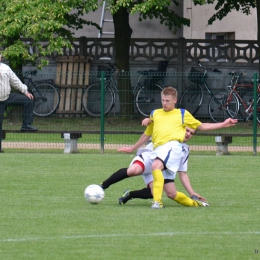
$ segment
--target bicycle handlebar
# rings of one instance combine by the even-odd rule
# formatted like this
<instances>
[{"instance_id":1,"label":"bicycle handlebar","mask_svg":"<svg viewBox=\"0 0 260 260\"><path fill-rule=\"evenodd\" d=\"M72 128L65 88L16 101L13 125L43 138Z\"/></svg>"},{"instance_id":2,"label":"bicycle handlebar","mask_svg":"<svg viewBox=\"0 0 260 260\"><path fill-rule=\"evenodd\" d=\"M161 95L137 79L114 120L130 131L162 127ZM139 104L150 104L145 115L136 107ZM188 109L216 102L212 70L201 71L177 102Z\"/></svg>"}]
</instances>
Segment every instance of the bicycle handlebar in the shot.
<instances>
[{"instance_id":1,"label":"bicycle handlebar","mask_svg":"<svg viewBox=\"0 0 260 260\"><path fill-rule=\"evenodd\" d=\"M234 76L240 76L238 77L243 76L247 76L247 74L245 73L234 71L231 72L227 74Z\"/></svg>"},{"instance_id":2,"label":"bicycle handlebar","mask_svg":"<svg viewBox=\"0 0 260 260\"><path fill-rule=\"evenodd\" d=\"M105 64L109 65L113 72L117 71L118 72L124 72L124 70L121 70L117 69L116 64L115 62L111 63L113 62L109 62Z\"/></svg>"},{"instance_id":3,"label":"bicycle handlebar","mask_svg":"<svg viewBox=\"0 0 260 260\"><path fill-rule=\"evenodd\" d=\"M207 69L203 67L200 61L197 61L198 66L202 68L203 69L205 74L206 74L208 70L213 71L211 72L221 73L223 72L217 69L212 69L214 68Z\"/></svg>"},{"instance_id":4,"label":"bicycle handlebar","mask_svg":"<svg viewBox=\"0 0 260 260\"><path fill-rule=\"evenodd\" d=\"M23 73L23 77L25 78L29 76L31 77L32 76L36 76L38 72L37 70L30 70L28 71L27 71Z\"/></svg>"}]
</instances>

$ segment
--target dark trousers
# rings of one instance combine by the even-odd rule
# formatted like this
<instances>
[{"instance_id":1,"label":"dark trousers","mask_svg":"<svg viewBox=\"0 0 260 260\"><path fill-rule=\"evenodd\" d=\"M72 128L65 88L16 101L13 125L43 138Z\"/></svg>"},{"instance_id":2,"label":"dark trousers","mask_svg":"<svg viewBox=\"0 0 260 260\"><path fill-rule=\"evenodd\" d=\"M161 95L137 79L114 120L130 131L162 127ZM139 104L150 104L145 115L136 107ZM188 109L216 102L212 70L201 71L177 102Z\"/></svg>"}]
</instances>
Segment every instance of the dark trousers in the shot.
<instances>
[{"instance_id":1,"label":"dark trousers","mask_svg":"<svg viewBox=\"0 0 260 260\"><path fill-rule=\"evenodd\" d=\"M7 107L9 105L18 106L22 106L23 108L23 116L22 114L23 125L32 124L33 122L33 111L34 101L30 99L26 96L24 94L16 93L11 93L8 99L4 101L0 101L0 150L1 152L2 136L2 126L4 115L5 107Z\"/></svg>"}]
</instances>

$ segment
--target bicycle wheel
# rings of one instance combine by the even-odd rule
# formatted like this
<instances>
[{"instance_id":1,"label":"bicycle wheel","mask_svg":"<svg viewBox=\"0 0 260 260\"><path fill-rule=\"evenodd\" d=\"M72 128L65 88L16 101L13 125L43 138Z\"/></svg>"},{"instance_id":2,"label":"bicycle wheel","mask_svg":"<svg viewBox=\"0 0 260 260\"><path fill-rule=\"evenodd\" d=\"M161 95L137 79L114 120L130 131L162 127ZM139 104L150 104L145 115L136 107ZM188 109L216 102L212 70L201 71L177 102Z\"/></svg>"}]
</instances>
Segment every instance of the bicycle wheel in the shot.
<instances>
[{"instance_id":1,"label":"bicycle wheel","mask_svg":"<svg viewBox=\"0 0 260 260\"><path fill-rule=\"evenodd\" d=\"M148 87L144 86L141 86L137 93L135 97L135 101L134 102L139 113L146 117L149 117L150 113L155 109L160 108L162 107L161 100L161 93L163 89L162 85L158 83L153 83Z\"/></svg>"},{"instance_id":2,"label":"bicycle wheel","mask_svg":"<svg viewBox=\"0 0 260 260\"><path fill-rule=\"evenodd\" d=\"M59 104L60 99L59 90L53 85L47 82L46 83L42 82L42 83L37 84L33 87L31 91L34 97L34 104L33 113L38 116L46 116L50 115L55 112Z\"/></svg>"},{"instance_id":3,"label":"bicycle wheel","mask_svg":"<svg viewBox=\"0 0 260 260\"><path fill-rule=\"evenodd\" d=\"M214 122L222 122L226 119L230 117L232 118L236 118L239 111L239 101L236 95L227 91L223 92L218 92L214 94L209 103L208 108L209 114L211 118Z\"/></svg>"},{"instance_id":4,"label":"bicycle wheel","mask_svg":"<svg viewBox=\"0 0 260 260\"><path fill-rule=\"evenodd\" d=\"M101 82L97 82L92 84L84 91L82 98L82 104L85 111L90 115L96 117L101 116ZM105 104L104 113L106 114L110 112L113 107L115 103L115 96L114 92L111 87L107 84L106 83L105 90Z\"/></svg>"},{"instance_id":5,"label":"bicycle wheel","mask_svg":"<svg viewBox=\"0 0 260 260\"><path fill-rule=\"evenodd\" d=\"M249 114L254 110L248 110L248 106L252 107L251 106L251 104L253 100L253 90L252 88L250 92L250 90L245 88L246 89L239 89L239 93L241 98L242 98L243 102L240 100L239 99L240 106L239 108L238 119L242 120L246 120L250 118L250 116Z\"/></svg>"},{"instance_id":6,"label":"bicycle wheel","mask_svg":"<svg viewBox=\"0 0 260 260\"><path fill-rule=\"evenodd\" d=\"M260 96L258 96L257 99L257 120L259 124L260 122Z\"/></svg>"},{"instance_id":7,"label":"bicycle wheel","mask_svg":"<svg viewBox=\"0 0 260 260\"><path fill-rule=\"evenodd\" d=\"M194 84L186 89L184 93L182 95L179 102L179 108L183 108L190 112L193 115L195 115L201 107L203 99L203 90L200 84Z\"/></svg>"},{"instance_id":8,"label":"bicycle wheel","mask_svg":"<svg viewBox=\"0 0 260 260\"><path fill-rule=\"evenodd\" d=\"M253 89L251 88L244 88L240 87L239 90L240 97L241 97L243 101L239 100L239 112L237 118L240 120L248 121L248 120L253 118L254 112L253 113L254 108L253 99L254 101L253 93ZM260 98L258 95L257 100L257 112L256 117L257 115L257 121L260 122Z\"/></svg>"}]
</instances>

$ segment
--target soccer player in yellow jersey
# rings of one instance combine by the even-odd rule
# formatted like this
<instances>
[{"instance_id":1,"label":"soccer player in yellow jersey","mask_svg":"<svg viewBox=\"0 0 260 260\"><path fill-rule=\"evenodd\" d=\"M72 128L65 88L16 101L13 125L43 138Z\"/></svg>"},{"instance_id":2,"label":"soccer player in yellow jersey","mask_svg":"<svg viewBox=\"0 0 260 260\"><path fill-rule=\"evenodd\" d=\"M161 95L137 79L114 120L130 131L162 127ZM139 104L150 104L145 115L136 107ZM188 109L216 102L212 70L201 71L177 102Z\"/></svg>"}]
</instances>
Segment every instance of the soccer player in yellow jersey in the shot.
<instances>
[{"instance_id":1,"label":"soccer player in yellow jersey","mask_svg":"<svg viewBox=\"0 0 260 260\"><path fill-rule=\"evenodd\" d=\"M148 126L147 125L147 120L142 123L148 127L136 143L131 147L123 147L117 150L119 151L126 152L132 152L147 142L151 136L154 147L151 157L153 161L152 168L152 172L154 181L153 186L153 194L154 200L152 205L152 209L159 209L164 208L163 204L161 200L163 191L164 180L162 170L166 169L176 173L178 169L182 156L182 143L184 139L186 130L186 126L195 129L202 131L209 131L234 126L236 125L237 119L228 118L224 122L218 123L203 123L193 117L187 110L174 108L177 102L177 90L172 87L167 87L163 89L161 94L162 108L152 111L150 117L151 122Z\"/></svg>"}]
</instances>

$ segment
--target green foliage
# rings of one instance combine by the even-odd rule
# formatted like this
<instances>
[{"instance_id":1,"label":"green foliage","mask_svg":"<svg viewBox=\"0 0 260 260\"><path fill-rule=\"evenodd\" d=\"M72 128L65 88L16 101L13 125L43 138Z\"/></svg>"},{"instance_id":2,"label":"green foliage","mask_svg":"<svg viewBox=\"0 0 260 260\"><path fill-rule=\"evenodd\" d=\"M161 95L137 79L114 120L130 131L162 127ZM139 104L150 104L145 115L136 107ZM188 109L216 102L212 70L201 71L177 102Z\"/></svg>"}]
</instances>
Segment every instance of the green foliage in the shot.
<instances>
[{"instance_id":1,"label":"green foliage","mask_svg":"<svg viewBox=\"0 0 260 260\"><path fill-rule=\"evenodd\" d=\"M98 0L73 0L63 1L41 0L13 0L15 1L2 0L0 10L0 46L4 49L3 54L14 70L23 64L32 63L33 65L37 64L39 68L48 64L48 60L43 57L55 52L62 54L64 48L72 48L73 30L81 29L85 25L95 26L99 29L101 29L98 25L90 21L83 19L82 16L88 12L97 10L99 2ZM119 1L109 0L111 13L115 14L121 8L125 8L130 14L139 13L139 20L158 18L161 24L163 24L175 33L177 29L184 25L189 25L189 19L183 18L175 12L174 7L179 5L179 1L161 0L134 1L132 0L117 0ZM33 39L33 42L22 41L21 38L25 38ZM48 44L46 47L42 41L47 40ZM29 51L32 48L37 50L33 53Z\"/></svg>"},{"instance_id":2,"label":"green foliage","mask_svg":"<svg viewBox=\"0 0 260 260\"><path fill-rule=\"evenodd\" d=\"M3 54L5 58L9 60L13 68L21 64L32 63L39 62L38 66L41 67L47 64L47 60L41 57L43 57L54 52L62 54L62 51L64 47L70 48L74 33L70 30L82 28L86 24L98 27L98 25L90 21L82 19L81 16L91 10L96 10L98 7L98 0L87 0L83 1L75 0L62 1L42 0L18 0L14 1L2 0L0 10L0 44L2 48L4 48ZM21 38L29 38L33 39L33 43L31 44L22 41ZM28 51L30 47L35 47L37 51L35 53L31 53ZM48 46L44 46L41 40L46 39L49 41Z\"/></svg>"},{"instance_id":3,"label":"green foliage","mask_svg":"<svg viewBox=\"0 0 260 260\"><path fill-rule=\"evenodd\" d=\"M134 1L132 0L120 0L116 1L110 1L110 6L109 8L112 14L118 13L119 8L127 8L128 12L132 14L139 13L139 21L147 19L158 18L161 24L163 24L175 33L176 33L177 29L184 25L189 26L190 20L182 17L175 12L175 7L179 6L179 1L161 0Z\"/></svg>"},{"instance_id":4,"label":"green foliage","mask_svg":"<svg viewBox=\"0 0 260 260\"><path fill-rule=\"evenodd\" d=\"M244 14L248 15L251 14L251 8L255 8L257 7L256 2L255 0L249 0L245 1L245 0L240 1L232 0L220 0L216 2L215 10L218 11L209 19L208 24L212 24L213 22L217 20L221 20L229 14L232 10L240 11ZM194 0L195 5L196 4L204 4L206 3L211 4L215 3L214 1L210 0L206 1L200 0Z\"/></svg>"}]
</instances>

